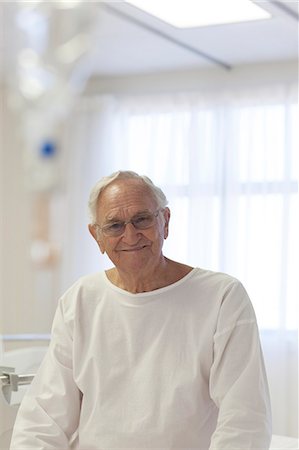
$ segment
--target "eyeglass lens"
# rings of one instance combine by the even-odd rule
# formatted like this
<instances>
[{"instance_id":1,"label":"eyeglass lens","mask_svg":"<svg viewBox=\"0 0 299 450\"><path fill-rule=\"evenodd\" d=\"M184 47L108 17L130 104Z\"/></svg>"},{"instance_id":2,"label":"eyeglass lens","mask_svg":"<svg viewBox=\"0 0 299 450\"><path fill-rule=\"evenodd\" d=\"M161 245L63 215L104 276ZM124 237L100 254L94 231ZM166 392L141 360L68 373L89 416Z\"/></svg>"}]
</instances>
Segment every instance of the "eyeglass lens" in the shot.
<instances>
[{"instance_id":1,"label":"eyeglass lens","mask_svg":"<svg viewBox=\"0 0 299 450\"><path fill-rule=\"evenodd\" d=\"M145 229L150 227L153 225L154 221L157 216L159 212L158 210L157 212L149 214L145 214L134 217L128 221L127 222L121 221L112 223L102 227L103 232L108 235L119 235L123 233L127 224L130 223L137 229Z\"/></svg>"}]
</instances>

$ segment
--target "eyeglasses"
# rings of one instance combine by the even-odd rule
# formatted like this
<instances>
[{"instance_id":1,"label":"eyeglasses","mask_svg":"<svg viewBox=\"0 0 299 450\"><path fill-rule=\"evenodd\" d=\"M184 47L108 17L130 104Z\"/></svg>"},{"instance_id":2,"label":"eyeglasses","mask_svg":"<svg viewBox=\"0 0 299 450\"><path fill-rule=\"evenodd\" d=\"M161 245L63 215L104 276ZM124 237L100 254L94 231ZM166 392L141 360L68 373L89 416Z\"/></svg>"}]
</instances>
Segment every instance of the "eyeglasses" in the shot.
<instances>
[{"instance_id":1,"label":"eyeglasses","mask_svg":"<svg viewBox=\"0 0 299 450\"><path fill-rule=\"evenodd\" d=\"M133 217L127 221L117 221L109 223L101 227L97 223L96 226L107 236L117 237L121 235L125 232L125 228L127 224L131 223L134 227L134 228L138 230L142 230L147 229L154 225L155 220L161 210L162 211L164 209L160 209L155 212L151 213L146 213L138 214Z\"/></svg>"}]
</instances>

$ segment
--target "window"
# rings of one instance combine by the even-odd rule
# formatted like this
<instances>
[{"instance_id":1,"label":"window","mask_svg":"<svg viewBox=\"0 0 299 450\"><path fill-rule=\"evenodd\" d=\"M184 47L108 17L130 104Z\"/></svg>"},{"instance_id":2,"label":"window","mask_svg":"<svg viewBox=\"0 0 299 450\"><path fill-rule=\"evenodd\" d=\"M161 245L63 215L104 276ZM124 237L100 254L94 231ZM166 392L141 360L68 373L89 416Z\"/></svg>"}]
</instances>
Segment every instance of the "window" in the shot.
<instances>
[{"instance_id":1,"label":"window","mask_svg":"<svg viewBox=\"0 0 299 450\"><path fill-rule=\"evenodd\" d=\"M298 108L297 104L273 103L240 104L231 106L221 105L210 107L195 106L194 102L189 105L156 108L127 111L126 131L123 137L123 166L151 176L156 183L161 185L168 196L172 213L170 238L165 245L165 254L176 259L194 265L230 273L240 279L248 291L254 305L260 325L263 329L296 329L297 315L298 283L296 274L299 224L298 211L298 186L296 169L298 165L298 128L296 124L298 117Z\"/></svg>"}]
</instances>

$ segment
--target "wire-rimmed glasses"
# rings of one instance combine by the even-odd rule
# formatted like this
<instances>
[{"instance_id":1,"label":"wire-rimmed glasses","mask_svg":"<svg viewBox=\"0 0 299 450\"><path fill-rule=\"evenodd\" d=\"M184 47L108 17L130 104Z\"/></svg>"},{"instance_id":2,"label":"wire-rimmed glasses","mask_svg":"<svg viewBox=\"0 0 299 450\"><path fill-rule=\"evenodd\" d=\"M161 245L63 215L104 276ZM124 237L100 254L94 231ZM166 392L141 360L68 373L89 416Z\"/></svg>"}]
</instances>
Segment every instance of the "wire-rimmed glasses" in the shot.
<instances>
[{"instance_id":1,"label":"wire-rimmed glasses","mask_svg":"<svg viewBox=\"0 0 299 450\"><path fill-rule=\"evenodd\" d=\"M144 230L149 228L154 225L156 217L157 217L160 211L163 211L163 209L159 209L154 212L147 212L139 213L134 216L129 220L125 221L115 221L109 222L101 227L99 224L95 224L100 231L105 235L115 237L122 235L124 232L127 224L131 223L135 229L140 230Z\"/></svg>"}]
</instances>

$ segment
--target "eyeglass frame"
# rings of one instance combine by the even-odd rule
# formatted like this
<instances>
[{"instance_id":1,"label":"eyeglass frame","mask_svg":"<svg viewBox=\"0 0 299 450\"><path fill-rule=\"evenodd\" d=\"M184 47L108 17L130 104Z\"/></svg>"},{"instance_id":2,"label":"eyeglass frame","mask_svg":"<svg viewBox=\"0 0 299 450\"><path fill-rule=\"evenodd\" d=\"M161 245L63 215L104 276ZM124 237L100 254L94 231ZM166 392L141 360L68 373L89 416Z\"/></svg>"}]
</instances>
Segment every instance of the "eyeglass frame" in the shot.
<instances>
[{"instance_id":1,"label":"eyeglass frame","mask_svg":"<svg viewBox=\"0 0 299 450\"><path fill-rule=\"evenodd\" d=\"M136 230L145 230L151 228L154 224L154 220L152 224L144 228L139 228L135 226L134 221L143 216L139 213L136 213L132 218L126 221L119 221L115 220L113 223L113 220L110 224L108 223L101 227L100 224L96 223L93 225L106 236L111 237L118 237L122 235L125 231L126 227L127 224L131 223ZM105 228L107 230L112 225L117 223L122 225L122 227L120 232L115 234L110 234L105 232ZM149 212L148 215L153 217L153 219L158 217L159 213L164 211L166 209L164 208L160 208L154 212ZM138 214L140 214L139 216L138 218Z\"/></svg>"}]
</instances>

